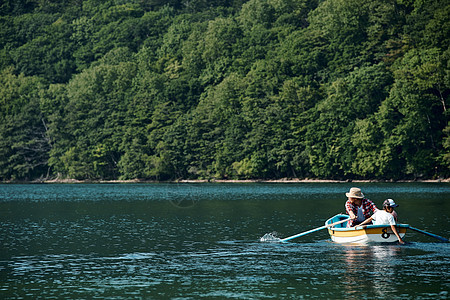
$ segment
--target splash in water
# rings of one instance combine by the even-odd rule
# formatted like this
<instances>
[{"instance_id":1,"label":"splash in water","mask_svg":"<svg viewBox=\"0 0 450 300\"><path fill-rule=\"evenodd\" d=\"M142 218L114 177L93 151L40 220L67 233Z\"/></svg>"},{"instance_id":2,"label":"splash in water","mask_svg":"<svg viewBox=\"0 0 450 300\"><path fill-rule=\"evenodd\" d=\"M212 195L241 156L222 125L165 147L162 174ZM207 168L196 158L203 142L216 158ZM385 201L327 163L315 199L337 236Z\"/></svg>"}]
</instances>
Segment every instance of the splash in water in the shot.
<instances>
[{"instance_id":1,"label":"splash in water","mask_svg":"<svg viewBox=\"0 0 450 300\"><path fill-rule=\"evenodd\" d=\"M279 234L276 232L270 232L272 233L267 233L263 236L260 238L260 242L281 242L281 238L278 237Z\"/></svg>"}]
</instances>

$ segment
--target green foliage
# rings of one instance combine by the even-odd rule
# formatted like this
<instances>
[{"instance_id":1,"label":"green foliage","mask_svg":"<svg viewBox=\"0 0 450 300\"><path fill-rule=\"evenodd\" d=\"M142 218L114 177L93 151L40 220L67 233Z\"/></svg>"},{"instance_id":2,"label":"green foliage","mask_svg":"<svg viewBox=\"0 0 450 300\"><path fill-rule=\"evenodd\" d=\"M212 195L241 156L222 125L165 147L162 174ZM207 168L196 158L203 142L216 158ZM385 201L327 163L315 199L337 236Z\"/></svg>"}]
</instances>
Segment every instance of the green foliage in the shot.
<instances>
[{"instance_id":1,"label":"green foliage","mask_svg":"<svg viewBox=\"0 0 450 300\"><path fill-rule=\"evenodd\" d=\"M450 92L449 1L274 0L114 1L31 0L27 1L3 1L0 7L0 180L31 180L43 177L87 179L153 179L158 180L232 178L261 178L306 177L340 179L405 179L449 177L450 173L448 99Z\"/></svg>"},{"instance_id":2,"label":"green foliage","mask_svg":"<svg viewBox=\"0 0 450 300\"><path fill-rule=\"evenodd\" d=\"M336 80L327 90L328 97L316 106L316 112L315 119L308 125L307 136L307 150L309 154L312 172L318 177L335 177L339 178L351 174L364 176L373 175L377 167L367 165L367 157L376 145L376 141L367 136L370 132L369 120L387 94L385 88L392 80L382 64L353 70L346 78Z\"/></svg>"},{"instance_id":3,"label":"green foliage","mask_svg":"<svg viewBox=\"0 0 450 300\"><path fill-rule=\"evenodd\" d=\"M136 73L136 65L131 62L121 62L121 57L113 53L105 56L105 60L77 75L67 86L67 95L68 101L64 109L65 125L64 130L70 137L69 149L61 156L64 163L64 168L69 170L68 176L78 178L114 178L118 162L121 155L119 151L126 114L133 79ZM111 56L115 58L107 59Z\"/></svg>"},{"instance_id":4,"label":"green foliage","mask_svg":"<svg viewBox=\"0 0 450 300\"><path fill-rule=\"evenodd\" d=\"M51 144L47 134L47 129L39 108L39 93L43 87L40 79L36 77L26 77L22 75L16 76L11 73L11 69L6 69L0 75L0 97L1 101L0 118L0 180L17 180L26 179L30 180L44 175L48 173L47 164Z\"/></svg>"}]
</instances>

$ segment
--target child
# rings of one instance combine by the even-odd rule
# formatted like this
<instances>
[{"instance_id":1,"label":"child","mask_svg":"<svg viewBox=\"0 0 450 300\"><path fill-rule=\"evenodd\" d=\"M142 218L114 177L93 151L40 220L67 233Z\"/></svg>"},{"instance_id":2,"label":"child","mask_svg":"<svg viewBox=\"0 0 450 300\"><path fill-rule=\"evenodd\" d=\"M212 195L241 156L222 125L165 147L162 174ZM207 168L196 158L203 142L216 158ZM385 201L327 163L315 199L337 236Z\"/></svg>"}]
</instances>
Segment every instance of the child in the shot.
<instances>
[{"instance_id":1,"label":"child","mask_svg":"<svg viewBox=\"0 0 450 300\"><path fill-rule=\"evenodd\" d=\"M385 210L380 210L376 211L373 215L361 223L360 226L371 222L372 220L374 225L390 225L393 232L397 237L399 241L400 244L405 244L399 235L395 226L396 224L394 217L391 212L393 212L395 207L399 207L398 206L394 201L393 199L386 199L383 204L383 209Z\"/></svg>"}]
</instances>

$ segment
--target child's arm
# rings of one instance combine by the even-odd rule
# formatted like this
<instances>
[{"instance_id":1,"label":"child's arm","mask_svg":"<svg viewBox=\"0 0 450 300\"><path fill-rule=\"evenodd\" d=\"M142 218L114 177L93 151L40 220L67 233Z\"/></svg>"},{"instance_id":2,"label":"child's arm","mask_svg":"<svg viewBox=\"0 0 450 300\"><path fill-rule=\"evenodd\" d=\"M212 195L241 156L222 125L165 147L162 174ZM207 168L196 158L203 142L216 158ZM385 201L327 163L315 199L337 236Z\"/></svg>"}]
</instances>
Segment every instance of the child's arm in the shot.
<instances>
[{"instance_id":1,"label":"child's arm","mask_svg":"<svg viewBox=\"0 0 450 300\"><path fill-rule=\"evenodd\" d=\"M360 226L371 222L373 219L374 218L370 217L369 218L362 222L363 223L361 223L357 225Z\"/></svg>"},{"instance_id":2,"label":"child's arm","mask_svg":"<svg viewBox=\"0 0 450 300\"><path fill-rule=\"evenodd\" d=\"M397 237L399 241L400 244L404 244L404 242L399 235L395 226L396 225L391 225L391 228L394 233Z\"/></svg>"}]
</instances>

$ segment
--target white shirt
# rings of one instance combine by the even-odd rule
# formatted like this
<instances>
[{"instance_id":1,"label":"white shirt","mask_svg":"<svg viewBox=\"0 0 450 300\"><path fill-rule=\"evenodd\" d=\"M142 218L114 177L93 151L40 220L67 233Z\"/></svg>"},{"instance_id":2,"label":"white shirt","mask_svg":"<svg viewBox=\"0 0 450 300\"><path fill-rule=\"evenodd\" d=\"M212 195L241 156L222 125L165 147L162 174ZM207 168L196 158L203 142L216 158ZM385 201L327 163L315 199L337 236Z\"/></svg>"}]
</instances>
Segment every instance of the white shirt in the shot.
<instances>
[{"instance_id":1,"label":"white shirt","mask_svg":"<svg viewBox=\"0 0 450 300\"><path fill-rule=\"evenodd\" d=\"M377 210L372 216L374 226L375 225L396 225L395 219L394 219L393 215L389 213L384 210Z\"/></svg>"}]
</instances>

